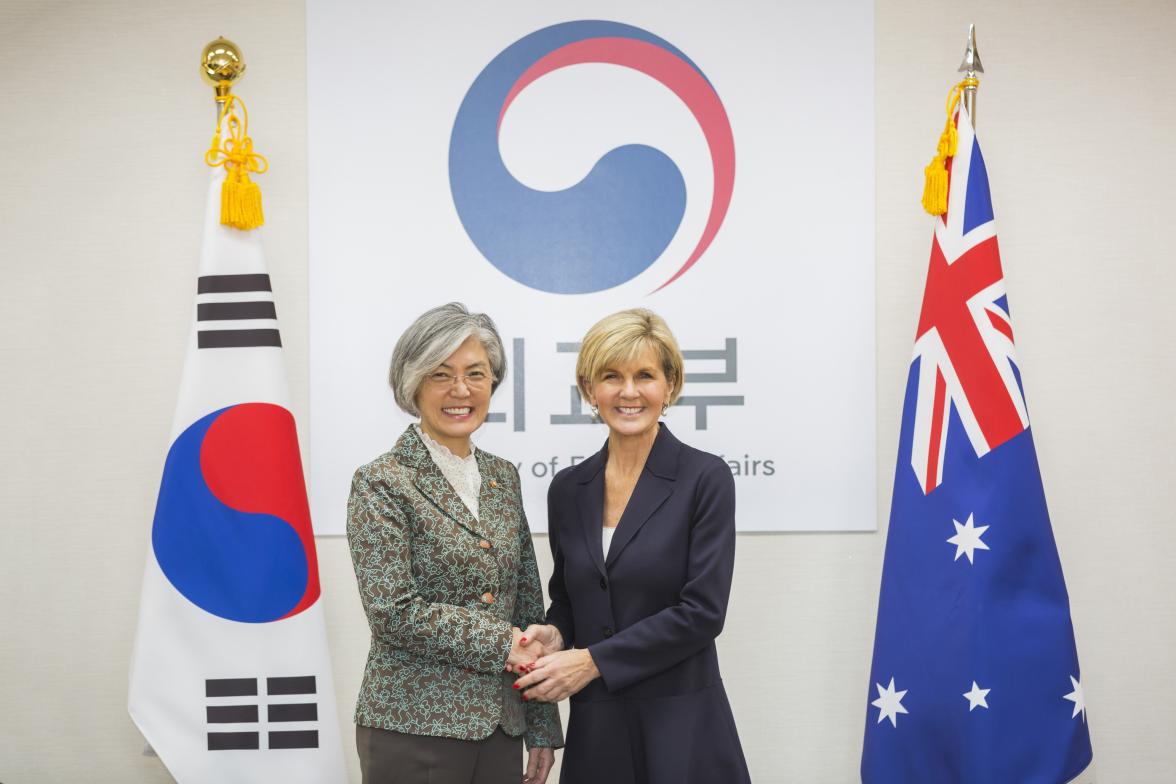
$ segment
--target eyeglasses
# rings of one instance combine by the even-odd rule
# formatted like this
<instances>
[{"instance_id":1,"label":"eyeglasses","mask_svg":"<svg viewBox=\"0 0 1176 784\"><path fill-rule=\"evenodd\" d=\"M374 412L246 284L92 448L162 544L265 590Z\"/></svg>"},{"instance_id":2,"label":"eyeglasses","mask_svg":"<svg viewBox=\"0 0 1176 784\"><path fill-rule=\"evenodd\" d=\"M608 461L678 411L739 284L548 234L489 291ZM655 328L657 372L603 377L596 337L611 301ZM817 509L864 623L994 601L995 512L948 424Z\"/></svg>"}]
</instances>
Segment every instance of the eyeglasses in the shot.
<instances>
[{"instance_id":1,"label":"eyeglasses","mask_svg":"<svg viewBox=\"0 0 1176 784\"><path fill-rule=\"evenodd\" d=\"M466 374L454 374L444 371L437 371L430 374L426 377L426 381L431 388L438 389L445 389L455 386L460 379L469 389L480 390L490 386L493 378L483 370L474 370Z\"/></svg>"}]
</instances>

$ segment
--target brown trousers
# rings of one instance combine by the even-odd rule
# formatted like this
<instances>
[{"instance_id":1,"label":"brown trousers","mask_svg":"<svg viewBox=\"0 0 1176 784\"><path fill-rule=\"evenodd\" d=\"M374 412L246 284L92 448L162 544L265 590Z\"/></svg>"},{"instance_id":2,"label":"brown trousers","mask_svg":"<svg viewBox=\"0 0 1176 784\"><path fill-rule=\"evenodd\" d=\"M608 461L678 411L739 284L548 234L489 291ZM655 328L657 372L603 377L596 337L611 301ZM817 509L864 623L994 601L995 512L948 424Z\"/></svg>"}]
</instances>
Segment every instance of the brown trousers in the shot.
<instances>
[{"instance_id":1,"label":"brown trousers","mask_svg":"<svg viewBox=\"0 0 1176 784\"><path fill-rule=\"evenodd\" d=\"M510 738L499 726L489 738L478 741L408 734L356 725L356 741L361 767L363 784L519 784L523 777L522 737Z\"/></svg>"}]
</instances>

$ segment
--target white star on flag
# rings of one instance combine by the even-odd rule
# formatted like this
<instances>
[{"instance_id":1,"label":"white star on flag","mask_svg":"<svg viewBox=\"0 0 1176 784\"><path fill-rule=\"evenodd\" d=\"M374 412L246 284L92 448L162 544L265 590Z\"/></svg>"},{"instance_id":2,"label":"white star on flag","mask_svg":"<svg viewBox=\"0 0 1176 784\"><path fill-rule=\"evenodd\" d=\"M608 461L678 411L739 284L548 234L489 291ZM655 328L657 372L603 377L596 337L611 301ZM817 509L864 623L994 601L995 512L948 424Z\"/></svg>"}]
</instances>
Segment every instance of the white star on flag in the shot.
<instances>
[{"instance_id":1,"label":"white star on flag","mask_svg":"<svg viewBox=\"0 0 1176 784\"><path fill-rule=\"evenodd\" d=\"M897 726L896 717L898 713L907 714L908 712L900 702L907 692L906 690L895 692L894 687L894 678L892 677L888 686L884 688L881 684L875 684L879 695L877 700L872 701L871 705L879 708L880 712L878 718L878 724L885 718L889 718L893 727Z\"/></svg>"},{"instance_id":2,"label":"white star on flag","mask_svg":"<svg viewBox=\"0 0 1176 784\"><path fill-rule=\"evenodd\" d=\"M969 713L978 706L987 709L986 696L992 689L981 689L975 681L973 681L971 690L963 695L969 702Z\"/></svg>"},{"instance_id":3,"label":"white star on flag","mask_svg":"<svg viewBox=\"0 0 1176 784\"><path fill-rule=\"evenodd\" d=\"M1072 676L1069 676L1074 690L1068 694L1064 695L1064 699L1072 701L1074 704L1072 718L1077 717L1081 712L1083 721L1085 724L1085 712L1086 708L1083 688L1079 681Z\"/></svg>"},{"instance_id":4,"label":"white star on flag","mask_svg":"<svg viewBox=\"0 0 1176 784\"><path fill-rule=\"evenodd\" d=\"M947 540L947 543L957 545L954 560L958 560L961 555L966 555L970 563L974 563L974 553L975 549L989 550L988 546L980 538L983 533L988 530L989 526L974 527L973 520L971 513L964 525L953 519L953 523L956 529L956 534Z\"/></svg>"}]
</instances>

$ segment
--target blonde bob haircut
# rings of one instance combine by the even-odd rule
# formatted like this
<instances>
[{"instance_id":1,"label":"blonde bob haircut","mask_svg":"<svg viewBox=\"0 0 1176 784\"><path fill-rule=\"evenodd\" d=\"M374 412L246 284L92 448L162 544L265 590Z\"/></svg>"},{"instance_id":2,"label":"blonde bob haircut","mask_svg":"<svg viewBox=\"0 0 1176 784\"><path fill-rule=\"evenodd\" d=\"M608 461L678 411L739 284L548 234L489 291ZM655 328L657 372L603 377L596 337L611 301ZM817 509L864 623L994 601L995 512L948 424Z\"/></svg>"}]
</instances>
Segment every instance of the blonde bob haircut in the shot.
<instances>
[{"instance_id":1,"label":"blonde bob haircut","mask_svg":"<svg viewBox=\"0 0 1176 784\"><path fill-rule=\"evenodd\" d=\"M663 318L648 309L635 308L618 312L605 317L591 327L582 340L576 366L577 385L583 400L589 401L589 388L592 382L604 370L630 361L647 348L653 348L660 358L662 370L669 385L668 405L674 405L681 393L684 382L684 359L674 336Z\"/></svg>"}]
</instances>

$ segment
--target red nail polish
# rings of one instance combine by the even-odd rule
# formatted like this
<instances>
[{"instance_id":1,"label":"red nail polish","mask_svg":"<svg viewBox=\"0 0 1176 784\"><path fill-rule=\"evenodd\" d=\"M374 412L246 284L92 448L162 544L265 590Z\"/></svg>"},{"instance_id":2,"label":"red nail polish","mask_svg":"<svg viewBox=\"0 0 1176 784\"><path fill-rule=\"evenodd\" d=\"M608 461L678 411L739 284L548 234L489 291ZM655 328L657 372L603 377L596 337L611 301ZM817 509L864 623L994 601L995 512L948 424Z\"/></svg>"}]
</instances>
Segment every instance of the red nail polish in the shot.
<instances>
[{"instance_id":1,"label":"red nail polish","mask_svg":"<svg viewBox=\"0 0 1176 784\"><path fill-rule=\"evenodd\" d=\"M527 643L527 639L525 636L520 638L520 642L521 644L525 644Z\"/></svg>"},{"instance_id":2,"label":"red nail polish","mask_svg":"<svg viewBox=\"0 0 1176 784\"><path fill-rule=\"evenodd\" d=\"M520 688L518 684L519 683L515 683L511 686L516 690Z\"/></svg>"},{"instance_id":3,"label":"red nail polish","mask_svg":"<svg viewBox=\"0 0 1176 784\"><path fill-rule=\"evenodd\" d=\"M525 694L521 696L522 701L527 702L528 700L527 696Z\"/></svg>"}]
</instances>

